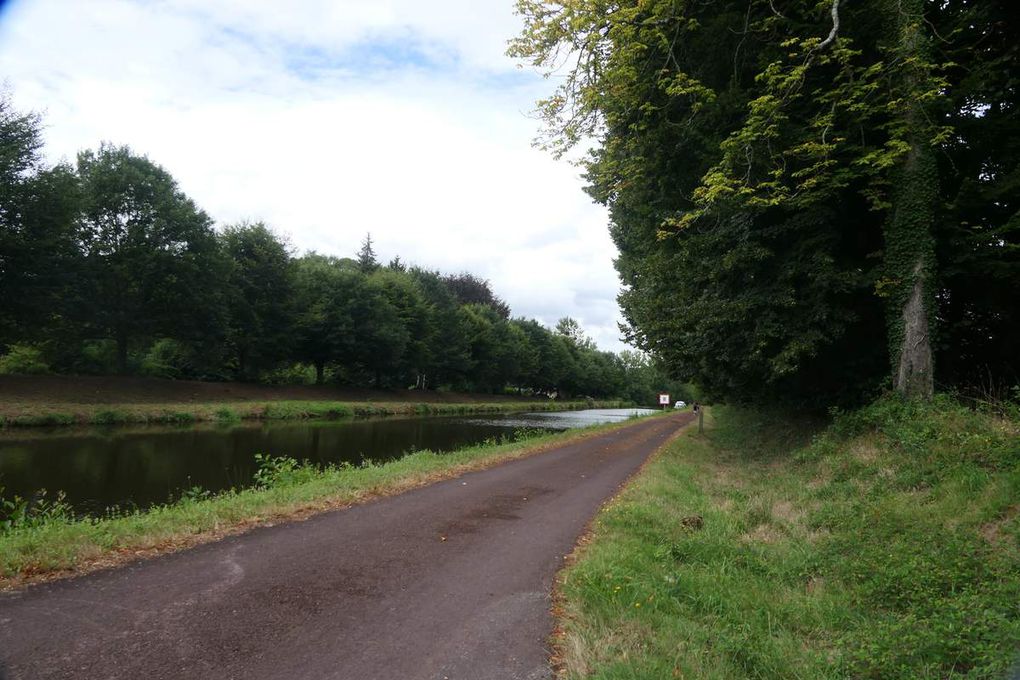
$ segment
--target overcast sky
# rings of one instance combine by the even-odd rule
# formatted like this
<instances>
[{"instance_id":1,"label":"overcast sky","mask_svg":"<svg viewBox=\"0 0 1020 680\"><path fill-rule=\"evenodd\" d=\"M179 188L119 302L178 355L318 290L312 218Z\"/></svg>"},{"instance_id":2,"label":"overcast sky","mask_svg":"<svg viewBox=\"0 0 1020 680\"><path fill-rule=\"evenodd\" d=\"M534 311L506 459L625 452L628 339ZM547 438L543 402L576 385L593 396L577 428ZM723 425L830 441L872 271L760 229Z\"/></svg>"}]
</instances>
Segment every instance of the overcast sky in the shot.
<instances>
[{"instance_id":1,"label":"overcast sky","mask_svg":"<svg viewBox=\"0 0 1020 680\"><path fill-rule=\"evenodd\" d=\"M6 79L17 109L43 112L47 156L54 162L105 141L127 145L170 170L185 191L221 225L260 218L288 237L297 249L351 257L369 231L383 261L399 254L402 260L449 272L466 270L488 278L516 315L534 317L551 327L560 316L574 316L603 349L619 350L617 291L606 213L584 194L578 169L530 146L539 125L530 115L536 99L549 93L555 83L505 57L505 42L519 31L509 0L145 0L0 0L0 78Z\"/></svg>"}]
</instances>

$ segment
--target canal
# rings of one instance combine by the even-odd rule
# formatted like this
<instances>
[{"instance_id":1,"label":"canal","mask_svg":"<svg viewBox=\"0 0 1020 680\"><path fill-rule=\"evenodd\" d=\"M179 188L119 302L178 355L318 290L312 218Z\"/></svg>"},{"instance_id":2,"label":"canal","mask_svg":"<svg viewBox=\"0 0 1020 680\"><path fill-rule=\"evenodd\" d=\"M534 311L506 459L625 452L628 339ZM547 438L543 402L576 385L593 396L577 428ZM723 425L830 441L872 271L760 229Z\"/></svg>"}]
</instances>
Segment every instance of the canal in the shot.
<instances>
[{"instance_id":1,"label":"canal","mask_svg":"<svg viewBox=\"0 0 1020 680\"><path fill-rule=\"evenodd\" d=\"M29 498L44 488L51 499L59 489L76 512L94 515L114 506L122 510L143 508L178 498L184 490L196 487L213 492L250 486L256 469L254 455L287 456L319 465L389 461L418 450L448 451L489 440L513 440L528 430L556 431L610 422L655 412L645 409L594 409L578 411L471 416L392 417L365 419L273 421L194 425L177 427L159 426L93 428L15 429L0 432L0 484L3 496Z\"/></svg>"}]
</instances>

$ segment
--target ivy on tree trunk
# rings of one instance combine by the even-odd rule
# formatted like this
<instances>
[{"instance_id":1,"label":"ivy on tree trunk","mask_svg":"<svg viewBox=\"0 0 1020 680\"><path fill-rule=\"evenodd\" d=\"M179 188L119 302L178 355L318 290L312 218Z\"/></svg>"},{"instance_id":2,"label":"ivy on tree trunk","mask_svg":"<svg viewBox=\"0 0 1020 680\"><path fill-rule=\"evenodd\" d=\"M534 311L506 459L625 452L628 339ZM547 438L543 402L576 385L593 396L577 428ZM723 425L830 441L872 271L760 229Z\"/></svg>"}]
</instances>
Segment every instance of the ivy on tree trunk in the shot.
<instances>
[{"instance_id":1,"label":"ivy on tree trunk","mask_svg":"<svg viewBox=\"0 0 1020 680\"><path fill-rule=\"evenodd\" d=\"M923 21L923 0L894 0L889 3L892 16L898 27L899 56L904 65L902 79L904 103L902 117L903 140L910 146L902 162L891 214L885 233L885 263L891 290L888 301L888 338L895 390L912 398L930 399L933 393L932 331L934 322L935 241L933 235L936 202L938 197L938 173L928 130L927 116L923 106L928 52L928 42Z\"/></svg>"}]
</instances>

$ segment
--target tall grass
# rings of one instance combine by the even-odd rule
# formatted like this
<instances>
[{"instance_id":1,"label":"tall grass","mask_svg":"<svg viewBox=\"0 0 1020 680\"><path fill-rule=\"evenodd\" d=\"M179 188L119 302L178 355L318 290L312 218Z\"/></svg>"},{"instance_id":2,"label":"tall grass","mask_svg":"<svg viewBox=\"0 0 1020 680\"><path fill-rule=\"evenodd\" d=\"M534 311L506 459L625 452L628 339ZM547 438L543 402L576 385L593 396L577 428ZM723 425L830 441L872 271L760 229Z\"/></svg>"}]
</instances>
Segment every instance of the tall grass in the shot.
<instances>
[{"instance_id":1,"label":"tall grass","mask_svg":"<svg viewBox=\"0 0 1020 680\"><path fill-rule=\"evenodd\" d=\"M1020 652L1020 421L971 410L944 397L929 405L886 399L858 412L837 414L831 427L729 408L716 410L704 437L692 432L671 445L597 522L592 542L562 577L560 657L569 678L1002 678Z\"/></svg>"}]
</instances>

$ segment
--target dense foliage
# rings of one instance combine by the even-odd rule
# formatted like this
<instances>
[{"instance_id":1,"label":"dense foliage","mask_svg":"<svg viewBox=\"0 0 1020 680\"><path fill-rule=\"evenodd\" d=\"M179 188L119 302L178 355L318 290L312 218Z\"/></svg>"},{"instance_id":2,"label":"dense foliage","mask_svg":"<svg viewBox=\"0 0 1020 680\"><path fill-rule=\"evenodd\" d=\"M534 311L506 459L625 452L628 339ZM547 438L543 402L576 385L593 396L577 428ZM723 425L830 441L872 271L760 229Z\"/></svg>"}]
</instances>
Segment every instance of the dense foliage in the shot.
<instances>
[{"instance_id":1,"label":"dense foliage","mask_svg":"<svg viewBox=\"0 0 1020 680\"><path fill-rule=\"evenodd\" d=\"M584 159L591 196L610 208L612 234L622 253L617 265L626 287L620 299L635 344L661 358L672 374L726 398L772 400L781 397L809 403L856 402L889 383L908 394L930 396L933 381L943 387L1009 387L1020 378L1014 347L1020 346L1020 312L1013 292L1020 281L1018 49L1009 29L1017 24L1015 4L1004 0L626 0L517 0L526 27L509 52L551 73L564 68L557 91L538 106L547 124L542 141L558 154L593 139L595 149Z\"/></svg>"},{"instance_id":2,"label":"dense foliage","mask_svg":"<svg viewBox=\"0 0 1020 680\"><path fill-rule=\"evenodd\" d=\"M0 100L0 372L138 373L160 377L335 383L389 388L454 389L478 391L623 398L651 405L660 389L689 398L683 386L669 382L644 354L601 352L573 320L565 319L555 331L531 319L512 318L509 306L492 291L488 282L467 272L446 275L394 260L385 266L378 262L370 235L352 259L309 253L296 256L284 240L263 223L243 223L216 230L211 219L186 196L166 170L125 148L108 145L79 154L76 166L45 167L39 157L41 119L14 111L5 97Z\"/></svg>"}]
</instances>

